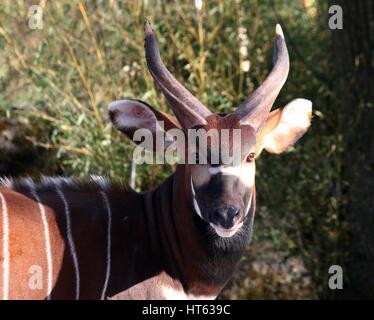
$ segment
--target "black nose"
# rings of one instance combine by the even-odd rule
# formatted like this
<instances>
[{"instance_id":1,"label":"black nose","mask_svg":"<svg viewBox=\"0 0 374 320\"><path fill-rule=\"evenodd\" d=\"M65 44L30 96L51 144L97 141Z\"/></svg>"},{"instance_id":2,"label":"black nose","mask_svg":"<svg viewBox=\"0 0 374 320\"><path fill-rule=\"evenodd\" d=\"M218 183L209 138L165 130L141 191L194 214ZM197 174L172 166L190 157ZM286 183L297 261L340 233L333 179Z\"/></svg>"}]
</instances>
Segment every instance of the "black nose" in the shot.
<instances>
[{"instance_id":1,"label":"black nose","mask_svg":"<svg viewBox=\"0 0 374 320\"><path fill-rule=\"evenodd\" d=\"M211 212L211 222L216 225L227 229L231 228L234 224L234 218L239 214L240 210L240 209L235 207L229 206L231 207L227 207L215 209Z\"/></svg>"}]
</instances>

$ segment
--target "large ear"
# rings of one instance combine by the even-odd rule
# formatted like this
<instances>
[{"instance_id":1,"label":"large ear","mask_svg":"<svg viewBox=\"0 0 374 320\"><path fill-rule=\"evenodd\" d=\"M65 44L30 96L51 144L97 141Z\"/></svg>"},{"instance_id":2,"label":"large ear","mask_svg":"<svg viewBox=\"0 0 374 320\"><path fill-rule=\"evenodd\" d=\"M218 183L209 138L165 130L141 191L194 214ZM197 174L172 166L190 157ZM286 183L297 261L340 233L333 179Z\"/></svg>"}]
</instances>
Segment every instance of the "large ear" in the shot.
<instances>
[{"instance_id":1,"label":"large ear","mask_svg":"<svg viewBox=\"0 0 374 320\"><path fill-rule=\"evenodd\" d=\"M312 113L312 105L311 101L304 99L295 99L284 107L271 112L257 136L256 153L258 156L264 148L269 152L279 154L291 147L297 140L303 136L310 126Z\"/></svg>"},{"instance_id":2,"label":"large ear","mask_svg":"<svg viewBox=\"0 0 374 320\"><path fill-rule=\"evenodd\" d=\"M149 130L153 137L154 142L156 141L156 137L163 137L165 142L164 146L167 147L174 142L173 138L168 135L165 131L175 128L180 128L179 122L173 117L155 109L143 101L127 99L125 100L120 100L112 102L108 106L108 110L110 118L115 127L136 143L143 142L134 140L134 133L139 129L144 129ZM159 121L163 121L163 126L160 125ZM156 147L156 142L152 144ZM151 151L156 151L154 147Z\"/></svg>"}]
</instances>

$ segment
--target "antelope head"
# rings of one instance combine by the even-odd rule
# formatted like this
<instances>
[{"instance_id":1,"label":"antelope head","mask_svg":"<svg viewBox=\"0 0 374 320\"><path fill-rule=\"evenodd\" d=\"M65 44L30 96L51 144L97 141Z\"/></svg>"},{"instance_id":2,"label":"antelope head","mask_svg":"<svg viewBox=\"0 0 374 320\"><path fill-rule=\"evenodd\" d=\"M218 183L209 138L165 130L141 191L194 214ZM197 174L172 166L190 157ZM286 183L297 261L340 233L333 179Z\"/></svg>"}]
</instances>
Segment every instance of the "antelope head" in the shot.
<instances>
[{"instance_id":1,"label":"antelope head","mask_svg":"<svg viewBox=\"0 0 374 320\"><path fill-rule=\"evenodd\" d=\"M174 78L162 62L156 38L149 22L145 23L145 51L148 68L157 85L164 95L176 119L152 108L144 102L137 100L121 100L109 104L109 114L116 127L132 139L137 129L148 129L155 135L160 131L172 128L180 128L185 132L191 129L201 129L208 132L212 129L218 134L218 140L208 138L205 151L198 148L193 149L198 159L197 163L185 163L184 191L189 200L191 209L220 237L231 237L242 227L247 218L253 222L255 194L255 161L263 149L278 154L284 151L296 142L307 130L310 124L312 105L310 101L303 99L295 99L282 108L270 111L289 73L289 56L281 27L277 24L275 32L274 65L270 73L261 85L230 114L219 114L213 113ZM236 155L231 162L223 161L223 151ZM161 129L156 120L163 120L166 126ZM235 139L235 130L240 130L240 139ZM191 152L191 144L186 144L186 153ZM225 131L226 139L221 139ZM202 163L201 158L207 160Z\"/></svg>"}]
</instances>

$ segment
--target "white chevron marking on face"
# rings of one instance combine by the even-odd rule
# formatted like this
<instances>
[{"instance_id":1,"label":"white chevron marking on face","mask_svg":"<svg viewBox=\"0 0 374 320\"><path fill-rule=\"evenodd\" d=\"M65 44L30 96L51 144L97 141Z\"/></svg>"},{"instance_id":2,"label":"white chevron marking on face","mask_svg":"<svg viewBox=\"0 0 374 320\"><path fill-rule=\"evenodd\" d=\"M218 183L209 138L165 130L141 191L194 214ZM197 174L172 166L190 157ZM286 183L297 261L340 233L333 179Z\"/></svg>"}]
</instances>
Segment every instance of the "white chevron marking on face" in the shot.
<instances>
[{"instance_id":1,"label":"white chevron marking on face","mask_svg":"<svg viewBox=\"0 0 374 320\"><path fill-rule=\"evenodd\" d=\"M254 182L254 177L255 175L254 170L254 166L250 166L242 165L240 166L225 166L209 167L208 170L211 175L221 174L224 175L230 175L238 177L245 186L252 186Z\"/></svg>"},{"instance_id":2,"label":"white chevron marking on face","mask_svg":"<svg viewBox=\"0 0 374 320\"><path fill-rule=\"evenodd\" d=\"M251 205L252 204L253 192L251 192L250 196L250 200L249 198L248 203L244 213L246 217L246 215L247 215Z\"/></svg>"},{"instance_id":3,"label":"white chevron marking on face","mask_svg":"<svg viewBox=\"0 0 374 320\"><path fill-rule=\"evenodd\" d=\"M192 176L191 178L191 183L192 197L193 205L196 212L199 216L203 219L199 206L196 199L196 194L193 183Z\"/></svg>"}]
</instances>

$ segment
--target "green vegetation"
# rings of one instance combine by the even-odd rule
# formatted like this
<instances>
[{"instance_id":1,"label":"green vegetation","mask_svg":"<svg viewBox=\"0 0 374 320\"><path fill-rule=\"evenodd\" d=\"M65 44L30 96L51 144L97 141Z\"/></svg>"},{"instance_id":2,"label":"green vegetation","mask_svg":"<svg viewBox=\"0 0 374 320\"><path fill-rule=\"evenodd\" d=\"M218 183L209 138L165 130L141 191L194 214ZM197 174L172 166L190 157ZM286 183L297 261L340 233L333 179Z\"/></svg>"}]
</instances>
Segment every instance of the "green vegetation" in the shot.
<instances>
[{"instance_id":1,"label":"green vegetation","mask_svg":"<svg viewBox=\"0 0 374 320\"><path fill-rule=\"evenodd\" d=\"M126 97L143 99L160 110L169 110L162 95L158 92L145 64L143 42L143 22L149 16L158 35L161 53L166 64L175 76L206 105L214 111L232 111L266 76L272 65L272 56L274 28L279 19L285 28L291 62L289 79L275 105L281 106L295 98L301 97L313 100L314 116L312 128L294 149L278 157L263 153L257 163L258 210L255 226L255 241L270 240L276 248L289 250L290 255L301 256L320 296L325 296L329 265L337 263L341 257L339 249L344 225L339 221L338 204L341 200L341 153L340 118L328 77L331 72L329 31L326 20L327 4L323 1L305 1L310 7L304 7L303 1L243 1L205 1L202 9L198 11L192 0L165 1L42 1L44 26L42 30L30 30L27 24L28 2L5 0L0 7L0 115L17 121L30 128L28 137L36 146L54 151L58 169L66 175L104 174L129 180L133 144L112 128L106 113L106 105L114 100ZM150 188L172 172L172 167L153 165L138 167L136 185L139 190Z\"/></svg>"}]
</instances>

